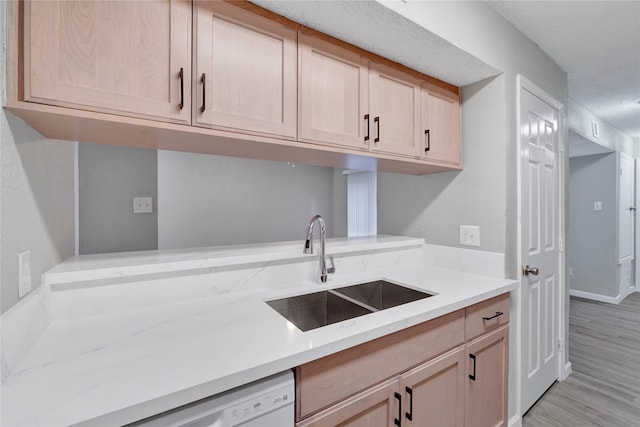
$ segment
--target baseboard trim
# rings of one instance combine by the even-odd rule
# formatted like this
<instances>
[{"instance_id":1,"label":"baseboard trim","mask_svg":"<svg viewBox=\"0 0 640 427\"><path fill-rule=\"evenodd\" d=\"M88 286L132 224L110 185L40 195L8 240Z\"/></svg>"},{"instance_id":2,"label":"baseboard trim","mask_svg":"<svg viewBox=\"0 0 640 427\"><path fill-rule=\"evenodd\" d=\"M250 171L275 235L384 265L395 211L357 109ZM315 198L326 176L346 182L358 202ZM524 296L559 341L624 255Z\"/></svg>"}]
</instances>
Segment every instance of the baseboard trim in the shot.
<instances>
[{"instance_id":1,"label":"baseboard trim","mask_svg":"<svg viewBox=\"0 0 640 427\"><path fill-rule=\"evenodd\" d=\"M563 381L567 379L572 373L572 365L570 361L565 363L563 367L561 368L560 373L558 380Z\"/></svg>"},{"instance_id":2,"label":"baseboard trim","mask_svg":"<svg viewBox=\"0 0 640 427\"><path fill-rule=\"evenodd\" d=\"M514 415L513 417L509 419L508 424L509 427L521 427L522 425L522 419L520 415Z\"/></svg>"},{"instance_id":3,"label":"baseboard trim","mask_svg":"<svg viewBox=\"0 0 640 427\"><path fill-rule=\"evenodd\" d=\"M571 289L570 290L570 296L573 296L592 300L602 302L614 304L618 304L629 294L621 295L616 296L618 297L613 297L604 295L587 292ZM628 292L630 293L634 291Z\"/></svg>"}]
</instances>

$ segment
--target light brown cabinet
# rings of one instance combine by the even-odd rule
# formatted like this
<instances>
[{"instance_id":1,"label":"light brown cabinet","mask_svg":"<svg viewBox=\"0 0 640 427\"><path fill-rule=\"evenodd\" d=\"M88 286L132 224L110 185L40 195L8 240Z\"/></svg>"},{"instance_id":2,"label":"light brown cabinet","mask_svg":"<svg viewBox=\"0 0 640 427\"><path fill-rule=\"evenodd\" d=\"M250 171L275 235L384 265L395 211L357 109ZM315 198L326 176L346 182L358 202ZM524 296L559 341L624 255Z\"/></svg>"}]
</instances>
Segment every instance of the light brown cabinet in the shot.
<instances>
[{"instance_id":1,"label":"light brown cabinet","mask_svg":"<svg viewBox=\"0 0 640 427\"><path fill-rule=\"evenodd\" d=\"M298 73L299 95L299 140L307 142L319 142L361 150L369 150L369 130L367 117L369 92L367 59L358 54L342 48L323 40L300 33L298 37L298 48L299 62Z\"/></svg>"},{"instance_id":2,"label":"light brown cabinet","mask_svg":"<svg viewBox=\"0 0 640 427\"><path fill-rule=\"evenodd\" d=\"M509 295L504 294L450 314L311 362L296 368L296 427L372 426L418 426L422 427L465 426L492 427L506 425L507 417L508 341Z\"/></svg>"},{"instance_id":3,"label":"light brown cabinet","mask_svg":"<svg viewBox=\"0 0 640 427\"><path fill-rule=\"evenodd\" d=\"M297 71L296 54L296 30L222 2L194 2L194 40L195 44L193 114L193 123L198 126L219 128L242 132L271 134L294 139L296 135L296 75Z\"/></svg>"},{"instance_id":4,"label":"light brown cabinet","mask_svg":"<svg viewBox=\"0 0 640 427\"><path fill-rule=\"evenodd\" d=\"M398 416L399 406L399 380L395 380L382 383L343 401L318 414L296 424L296 427L326 427L330 426L353 427L386 427L394 425L394 420Z\"/></svg>"},{"instance_id":5,"label":"light brown cabinet","mask_svg":"<svg viewBox=\"0 0 640 427\"><path fill-rule=\"evenodd\" d=\"M391 380L370 388L296 424L297 427L319 427L348 426L385 427L397 425L416 426L439 426L462 427L464 420L464 348L462 346L421 365Z\"/></svg>"},{"instance_id":6,"label":"light brown cabinet","mask_svg":"<svg viewBox=\"0 0 640 427\"><path fill-rule=\"evenodd\" d=\"M370 61L370 108L372 119L372 151L381 152L412 157L419 157L421 144L420 137L420 81L396 69Z\"/></svg>"},{"instance_id":7,"label":"light brown cabinet","mask_svg":"<svg viewBox=\"0 0 640 427\"><path fill-rule=\"evenodd\" d=\"M424 83L422 91L422 117L424 140L424 159L456 165L460 165L460 108L459 97L432 84Z\"/></svg>"},{"instance_id":8,"label":"light brown cabinet","mask_svg":"<svg viewBox=\"0 0 640 427\"><path fill-rule=\"evenodd\" d=\"M377 152L417 158L421 156L420 80L391 67L374 62L359 54L323 40L300 33L298 38L299 46L299 137L301 141L329 144L365 151Z\"/></svg>"},{"instance_id":9,"label":"light brown cabinet","mask_svg":"<svg viewBox=\"0 0 640 427\"><path fill-rule=\"evenodd\" d=\"M467 344L466 349L469 356L468 367L468 378L466 390L466 426L471 427L503 427L508 425L507 389L508 377L508 325L505 325L494 331L481 336Z\"/></svg>"},{"instance_id":10,"label":"light brown cabinet","mask_svg":"<svg viewBox=\"0 0 640 427\"><path fill-rule=\"evenodd\" d=\"M187 124L191 121L190 99L191 81L191 22L192 8L190 0L168 0L148 2L77 1L30 1L24 3L24 97L26 101L100 112Z\"/></svg>"},{"instance_id":11,"label":"light brown cabinet","mask_svg":"<svg viewBox=\"0 0 640 427\"><path fill-rule=\"evenodd\" d=\"M464 423L465 358L465 348L461 346L418 367L400 376L400 392L402 393L403 413L402 425L419 427L434 426L462 427Z\"/></svg>"},{"instance_id":12,"label":"light brown cabinet","mask_svg":"<svg viewBox=\"0 0 640 427\"><path fill-rule=\"evenodd\" d=\"M459 124L456 120L457 88L320 33L247 2L171 0L132 2L76 0L48 2L38 1L9 2L8 13L10 23L7 68L7 108L49 138L305 163L315 165L416 174L433 173L459 169ZM434 83L437 87L424 96L426 84ZM422 134L429 125L430 140ZM430 141L428 156L423 150Z\"/></svg>"}]
</instances>

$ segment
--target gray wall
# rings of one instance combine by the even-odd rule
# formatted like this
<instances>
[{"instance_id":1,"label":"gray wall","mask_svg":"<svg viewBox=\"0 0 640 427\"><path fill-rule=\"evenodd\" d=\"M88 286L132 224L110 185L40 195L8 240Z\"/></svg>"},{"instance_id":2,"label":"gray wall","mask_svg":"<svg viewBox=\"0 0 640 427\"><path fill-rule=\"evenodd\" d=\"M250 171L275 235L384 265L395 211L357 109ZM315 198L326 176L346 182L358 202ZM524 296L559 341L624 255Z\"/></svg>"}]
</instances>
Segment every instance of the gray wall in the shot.
<instances>
[{"instance_id":1,"label":"gray wall","mask_svg":"<svg viewBox=\"0 0 640 427\"><path fill-rule=\"evenodd\" d=\"M154 249L158 248L157 205L157 151L144 149L81 143L78 148L79 212L79 254L88 254ZM133 196L154 197L154 213L133 214Z\"/></svg>"},{"instance_id":2,"label":"gray wall","mask_svg":"<svg viewBox=\"0 0 640 427\"><path fill-rule=\"evenodd\" d=\"M571 289L612 297L616 297L620 291L617 280L616 219L617 210L616 183L616 153L570 158L570 214L571 220L569 241L570 249L570 266L573 270ZM603 201L603 211L594 211L594 201Z\"/></svg>"},{"instance_id":3,"label":"gray wall","mask_svg":"<svg viewBox=\"0 0 640 427\"><path fill-rule=\"evenodd\" d=\"M326 219L328 236L334 236L333 169L329 168L286 163L167 151L158 151L158 224L160 249L292 240L303 240L309 220L317 212Z\"/></svg>"},{"instance_id":4,"label":"gray wall","mask_svg":"<svg viewBox=\"0 0 640 427\"><path fill-rule=\"evenodd\" d=\"M494 100L502 98L504 89L503 78L501 76L465 87L462 92L463 140L462 160L464 171L421 176L380 173L378 177L378 225L380 233L406 235L425 238L429 243L451 246L459 246L459 224L480 225L481 249L503 253L505 241L505 218L506 188L504 182L506 167L503 128L504 113L503 104ZM486 139L477 136L486 134Z\"/></svg>"},{"instance_id":5,"label":"gray wall","mask_svg":"<svg viewBox=\"0 0 640 427\"><path fill-rule=\"evenodd\" d=\"M0 311L4 312L18 301L17 255L26 250L31 250L31 276L33 289L41 285L41 274L74 253L74 143L48 140L10 113L0 108L0 301ZM6 2L0 2L0 32L2 41L0 60L0 83L3 105L5 100L6 60Z\"/></svg>"}]
</instances>

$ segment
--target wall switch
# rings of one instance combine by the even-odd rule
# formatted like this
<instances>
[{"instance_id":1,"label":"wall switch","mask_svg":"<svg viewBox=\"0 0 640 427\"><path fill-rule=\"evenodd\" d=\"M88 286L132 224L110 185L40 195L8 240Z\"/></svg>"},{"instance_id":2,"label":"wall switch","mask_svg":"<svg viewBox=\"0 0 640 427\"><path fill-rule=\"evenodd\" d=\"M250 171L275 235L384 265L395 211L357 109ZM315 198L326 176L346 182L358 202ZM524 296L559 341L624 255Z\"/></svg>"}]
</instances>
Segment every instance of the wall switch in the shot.
<instances>
[{"instance_id":1,"label":"wall switch","mask_svg":"<svg viewBox=\"0 0 640 427\"><path fill-rule=\"evenodd\" d=\"M465 225L460 225L460 229L459 234L460 245L470 246L474 246L479 247L480 245L480 231L479 226Z\"/></svg>"},{"instance_id":2,"label":"wall switch","mask_svg":"<svg viewBox=\"0 0 640 427\"><path fill-rule=\"evenodd\" d=\"M133 213L153 213L153 197L133 197Z\"/></svg>"},{"instance_id":3,"label":"wall switch","mask_svg":"<svg viewBox=\"0 0 640 427\"><path fill-rule=\"evenodd\" d=\"M602 201L594 201L594 211L602 211L603 207Z\"/></svg>"},{"instance_id":4,"label":"wall switch","mask_svg":"<svg viewBox=\"0 0 640 427\"><path fill-rule=\"evenodd\" d=\"M18 254L18 297L22 298L30 292L32 288L31 285L31 268L30 251L26 251Z\"/></svg>"}]
</instances>

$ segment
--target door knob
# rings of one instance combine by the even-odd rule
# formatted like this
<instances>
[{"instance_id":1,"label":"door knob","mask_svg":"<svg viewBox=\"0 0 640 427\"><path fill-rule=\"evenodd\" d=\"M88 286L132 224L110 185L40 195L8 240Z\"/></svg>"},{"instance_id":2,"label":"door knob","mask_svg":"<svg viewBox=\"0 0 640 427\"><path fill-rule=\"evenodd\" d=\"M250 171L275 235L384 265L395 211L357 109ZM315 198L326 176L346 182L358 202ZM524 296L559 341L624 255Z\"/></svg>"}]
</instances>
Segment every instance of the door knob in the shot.
<instances>
[{"instance_id":1,"label":"door knob","mask_svg":"<svg viewBox=\"0 0 640 427\"><path fill-rule=\"evenodd\" d=\"M539 269L534 267L530 267L529 265L525 265L527 266L523 267L523 275L528 276L526 275L533 274L531 275L537 276L539 273Z\"/></svg>"}]
</instances>

